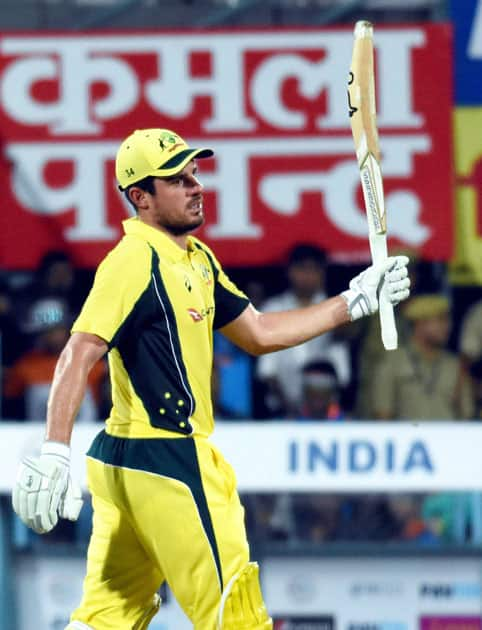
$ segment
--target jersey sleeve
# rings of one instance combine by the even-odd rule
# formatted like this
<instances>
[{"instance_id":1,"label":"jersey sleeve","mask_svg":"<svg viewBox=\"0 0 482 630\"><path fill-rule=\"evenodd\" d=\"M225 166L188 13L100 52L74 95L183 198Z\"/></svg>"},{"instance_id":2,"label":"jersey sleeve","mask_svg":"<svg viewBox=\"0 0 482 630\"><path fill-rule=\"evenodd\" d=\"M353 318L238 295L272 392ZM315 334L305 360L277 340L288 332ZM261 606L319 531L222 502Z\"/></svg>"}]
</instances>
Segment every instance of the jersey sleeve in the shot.
<instances>
[{"instance_id":1,"label":"jersey sleeve","mask_svg":"<svg viewBox=\"0 0 482 630\"><path fill-rule=\"evenodd\" d=\"M214 278L214 297L215 307L214 328L218 329L228 324L239 316L246 308L250 302L247 296L232 282L224 271L213 253L207 246L196 239L193 239L197 247L204 252L212 269Z\"/></svg>"},{"instance_id":2,"label":"jersey sleeve","mask_svg":"<svg viewBox=\"0 0 482 630\"><path fill-rule=\"evenodd\" d=\"M102 338L112 347L112 342L118 330L134 308L137 301L149 283L151 274L151 255L149 246L141 241L126 246L122 240L118 246L111 251L98 267L93 285L78 317L72 327L72 332L82 332L94 334Z\"/></svg>"}]
</instances>

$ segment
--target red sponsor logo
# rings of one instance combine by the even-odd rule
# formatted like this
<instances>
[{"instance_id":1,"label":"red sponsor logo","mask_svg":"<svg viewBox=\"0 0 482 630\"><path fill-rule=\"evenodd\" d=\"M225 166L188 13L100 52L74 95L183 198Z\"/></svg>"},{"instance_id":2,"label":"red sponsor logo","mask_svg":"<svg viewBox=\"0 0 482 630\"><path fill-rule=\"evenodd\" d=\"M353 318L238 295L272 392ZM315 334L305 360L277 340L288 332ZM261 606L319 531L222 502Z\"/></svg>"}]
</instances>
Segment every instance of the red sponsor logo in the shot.
<instances>
[{"instance_id":1,"label":"red sponsor logo","mask_svg":"<svg viewBox=\"0 0 482 630\"><path fill-rule=\"evenodd\" d=\"M196 309L192 308L188 308L187 310L194 322L198 322L203 320L203 317Z\"/></svg>"}]
</instances>

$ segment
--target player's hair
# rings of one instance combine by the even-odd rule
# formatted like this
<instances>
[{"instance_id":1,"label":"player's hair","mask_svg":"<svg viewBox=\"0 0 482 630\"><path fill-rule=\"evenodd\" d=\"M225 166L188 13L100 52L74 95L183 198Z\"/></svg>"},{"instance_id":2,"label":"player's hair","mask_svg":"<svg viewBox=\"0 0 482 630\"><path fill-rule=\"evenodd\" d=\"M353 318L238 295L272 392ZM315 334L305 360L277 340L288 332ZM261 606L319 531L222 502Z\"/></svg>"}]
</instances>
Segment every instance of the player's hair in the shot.
<instances>
[{"instance_id":1,"label":"player's hair","mask_svg":"<svg viewBox=\"0 0 482 630\"><path fill-rule=\"evenodd\" d=\"M155 193L154 176L148 176L134 183L126 188L123 192L128 202L132 205L136 212L139 212L137 207L130 197L129 192L131 188L136 187L140 188L144 191L150 194L154 195Z\"/></svg>"}]
</instances>

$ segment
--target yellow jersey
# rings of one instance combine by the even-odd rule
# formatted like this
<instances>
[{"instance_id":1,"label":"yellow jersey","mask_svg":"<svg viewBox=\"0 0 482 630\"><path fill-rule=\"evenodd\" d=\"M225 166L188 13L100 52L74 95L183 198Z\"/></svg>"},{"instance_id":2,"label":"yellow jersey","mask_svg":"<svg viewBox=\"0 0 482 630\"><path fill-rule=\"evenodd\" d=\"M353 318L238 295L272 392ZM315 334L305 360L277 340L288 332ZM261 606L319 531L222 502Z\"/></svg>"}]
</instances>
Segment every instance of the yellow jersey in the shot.
<instances>
[{"instance_id":1,"label":"yellow jersey","mask_svg":"<svg viewBox=\"0 0 482 630\"><path fill-rule=\"evenodd\" d=\"M92 288L71 331L95 334L105 340L109 348L108 354L113 406L105 425L107 433L120 437L141 438L189 435L209 436L214 426L211 396L211 375L213 359L213 329L222 327L239 316L249 303L248 298L227 277L211 250L196 238L188 236L186 250L180 247L161 231L151 227L136 217L123 222L125 235L98 267Z\"/></svg>"}]
</instances>

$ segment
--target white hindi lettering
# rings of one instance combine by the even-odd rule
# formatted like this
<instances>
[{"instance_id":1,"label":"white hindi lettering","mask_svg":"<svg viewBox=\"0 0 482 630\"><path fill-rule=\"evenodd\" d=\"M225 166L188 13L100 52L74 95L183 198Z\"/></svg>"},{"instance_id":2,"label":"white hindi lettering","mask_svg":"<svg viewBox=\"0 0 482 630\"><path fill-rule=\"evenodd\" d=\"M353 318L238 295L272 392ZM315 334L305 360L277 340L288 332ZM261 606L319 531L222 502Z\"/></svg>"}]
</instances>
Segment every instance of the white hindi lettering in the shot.
<instances>
[{"instance_id":1,"label":"white hindi lettering","mask_svg":"<svg viewBox=\"0 0 482 630\"><path fill-rule=\"evenodd\" d=\"M108 226L106 215L105 182L104 166L106 159L112 159L117 147L117 143L104 142L74 143L60 143L12 143L7 148L7 155L14 164L12 189L20 203L26 208L37 214L56 215L75 208L75 225L65 231L65 236L68 241L83 241L110 240L119 236L119 230ZM74 176L70 183L60 188L53 188L47 185L44 178L44 170L51 161L69 161L73 163Z\"/></svg>"},{"instance_id":2,"label":"white hindi lettering","mask_svg":"<svg viewBox=\"0 0 482 630\"><path fill-rule=\"evenodd\" d=\"M2 41L1 53L21 56L6 66L1 85L1 95L5 110L12 119L27 125L48 125L52 134L98 134L103 130L100 121L111 119L128 112L136 105L138 98L138 80L132 68L119 58L93 54L99 52L91 41L85 38L7 38ZM58 101L44 103L34 98L32 88L37 82L55 80L58 85ZM91 104L91 85L96 82L105 82L108 86L108 94L103 98Z\"/></svg>"},{"instance_id":3,"label":"white hindi lettering","mask_svg":"<svg viewBox=\"0 0 482 630\"><path fill-rule=\"evenodd\" d=\"M282 97L282 88L289 78L296 78L299 93L306 99L315 99L325 92L327 108L317 121L319 128L348 128L346 109L339 104L346 102L346 81L351 43L351 32L304 33L289 33L282 34L265 33L173 36L166 34L123 37L116 35L102 37L5 37L0 44L0 53L15 57L6 66L1 83L1 93L4 109L10 118L25 125L47 125L53 134L101 135L104 123L135 110L144 97L154 113L182 120L192 115L196 96L208 97L211 102L210 114L202 123L205 133L230 132L255 133L257 126L256 117L284 131L302 130L306 124L306 112L289 109ZM424 121L413 109L412 88L412 50L424 43L424 30L412 28L394 32L378 32L376 40L380 70L378 126L417 127ZM128 56L150 55L158 59L158 77L147 79L136 74ZM189 61L193 53L206 53L211 61L209 76L193 77ZM58 99L46 102L35 98L32 89L38 82L57 82ZM91 87L98 81L108 86L107 95L92 102ZM250 80L247 75L247 56L252 51L265 53L254 66ZM319 61L311 61L305 56L310 50L324 53ZM248 103L256 116L248 115Z\"/></svg>"},{"instance_id":4,"label":"white hindi lettering","mask_svg":"<svg viewBox=\"0 0 482 630\"><path fill-rule=\"evenodd\" d=\"M377 32L375 36L378 66L378 77L377 86L378 102L377 121L379 127L414 128L421 127L425 122L422 116L414 111L413 94L413 49L423 47L426 43L425 32L421 29L414 28L388 32L384 31Z\"/></svg>"},{"instance_id":5,"label":"white hindi lettering","mask_svg":"<svg viewBox=\"0 0 482 630\"><path fill-rule=\"evenodd\" d=\"M13 189L18 200L25 207L38 214L59 214L71 208L76 210L75 225L67 230L65 236L70 241L93 240L106 240L116 237L117 231L107 225L105 210L106 185L104 162L114 157L117 146L115 142L91 142L87 143L18 143L9 145L7 154L15 164ZM283 139L283 155L301 156L346 155L346 159L323 171L300 171L281 175L273 172L264 176L255 194L277 215L292 216L299 212L302 191L315 191L320 193L320 212L323 207L327 217L342 233L355 237L366 238L366 216L357 203L355 195L360 186L358 171L353 157L352 138L332 138L328 139ZM254 222L251 215L253 204L250 195L250 158L269 158L280 154L279 142L274 138L270 140L223 140L210 143L217 156L217 170L213 173L201 173L200 177L206 189L215 191L217 215L215 222L207 227L208 236L215 239L232 238L260 239L264 234L263 226ZM420 200L414 191L402 189L391 192L386 197L391 235L410 245L422 245L430 235L430 229L420 222ZM430 152L430 140L425 136L384 137L383 171L386 178L409 178L413 173L415 155ZM70 160L75 164L73 181L61 189L49 187L42 176L48 162L56 160Z\"/></svg>"},{"instance_id":6,"label":"white hindi lettering","mask_svg":"<svg viewBox=\"0 0 482 630\"><path fill-rule=\"evenodd\" d=\"M195 96L209 96L212 104L211 117L203 124L207 132L224 131L239 131L250 132L255 128L255 121L246 116L245 107L243 77L243 49L239 38L230 38L224 35L210 38L200 37L172 38L160 39L158 43L159 78L147 82L145 89L146 98L153 109L175 118L184 118L192 114ZM211 76L194 78L189 71L189 57L195 51L209 53L212 64Z\"/></svg>"},{"instance_id":7,"label":"white hindi lettering","mask_svg":"<svg viewBox=\"0 0 482 630\"><path fill-rule=\"evenodd\" d=\"M204 138L187 138L195 145L212 146L216 153L216 171L201 174L204 186L216 194L216 221L205 229L208 237L215 239L245 238L260 241L265 235L263 224L253 218L253 209L261 200L276 217L299 213L303 190L320 192L320 210L343 234L366 239L366 216L356 202L359 181L346 108L346 80L350 59L352 36L350 31L304 32L172 35L167 33L123 36L32 37L8 36L0 40L0 54L11 56L0 79L1 98L5 113L14 121L26 127L44 125L59 141L7 143L7 152L14 165L12 190L19 203L34 213L56 215L74 208L75 224L64 231L68 241L114 240L120 232L107 224L107 182L105 162L113 159L121 138L103 139L106 123L136 111L142 100L150 107L153 121L165 115L189 126L198 96L209 98L211 106L200 123ZM412 64L413 50L426 44L424 30L415 27L376 34L378 73L378 123L381 128L411 129L412 135L387 136L382 139L384 176L410 180L414 175L414 155L430 153L431 139L419 129L426 121L414 110ZM390 234L411 245L422 245L430 235L429 228L420 222L421 202L416 191L406 188L391 191L387 198ZM325 156L336 159L326 170L305 172L295 165L290 173L277 174L275 166L262 178L257 191L252 190L252 165L256 159L267 161L276 156ZM284 102L284 87L289 78L296 78L296 92L305 99L314 100L324 96L325 110L315 121L321 133L289 138L288 132L306 130L308 112ZM54 161L68 161L74 166L72 180L61 188L50 186L44 176L45 168ZM137 55L150 55L157 63L157 75L141 76L130 61ZM194 53L209 56L204 75L196 76L191 65ZM36 97L35 86L42 82L58 86L48 101ZM267 124L280 131L279 136L258 137L259 124ZM92 100L92 86L100 81L109 88L103 97ZM84 139L68 142L60 136L77 135ZM323 134L323 130L334 130L338 135ZM397 213L395 206L405 208Z\"/></svg>"},{"instance_id":8,"label":"white hindi lettering","mask_svg":"<svg viewBox=\"0 0 482 630\"><path fill-rule=\"evenodd\" d=\"M472 59L477 60L482 59L482 0L477 0L470 36L468 41L467 56Z\"/></svg>"},{"instance_id":9,"label":"white hindi lettering","mask_svg":"<svg viewBox=\"0 0 482 630\"><path fill-rule=\"evenodd\" d=\"M362 238L366 237L367 228L365 211L360 209L355 196L360 187L359 172L354 159L347 159L324 171L299 172L280 175L275 174L266 176L263 180L260 188L260 197L273 211L286 216L294 215L300 210L301 194L306 191L315 191L320 193L320 206L322 197L326 214L332 223L343 233ZM420 223L420 200L413 191L399 190L386 195L386 202L388 210L390 235L412 246L423 244L431 234L428 227ZM428 152L430 148L430 140L424 136L399 137L383 138L383 172L386 177L410 177L413 173L415 155ZM331 138L319 141L305 147L304 154L325 155L353 154L352 139ZM284 152L297 154L297 147L292 143L286 143Z\"/></svg>"}]
</instances>

